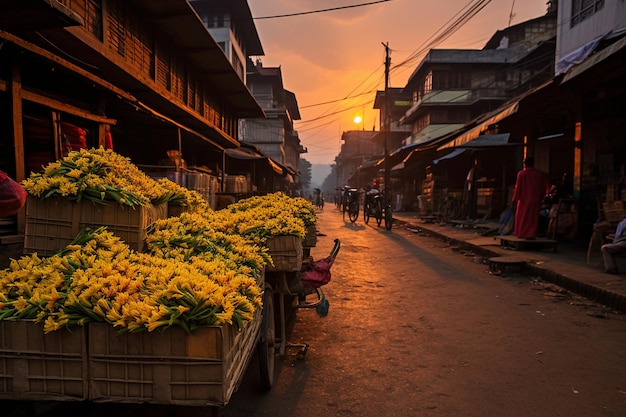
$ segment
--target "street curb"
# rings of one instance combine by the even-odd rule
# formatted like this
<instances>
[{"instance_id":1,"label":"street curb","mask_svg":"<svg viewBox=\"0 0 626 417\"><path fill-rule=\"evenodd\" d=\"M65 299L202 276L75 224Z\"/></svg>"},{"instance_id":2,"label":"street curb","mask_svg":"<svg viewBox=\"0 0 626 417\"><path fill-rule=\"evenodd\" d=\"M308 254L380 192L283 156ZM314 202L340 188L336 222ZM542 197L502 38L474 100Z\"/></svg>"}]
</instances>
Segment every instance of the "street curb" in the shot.
<instances>
[{"instance_id":1,"label":"street curb","mask_svg":"<svg viewBox=\"0 0 626 417\"><path fill-rule=\"evenodd\" d=\"M538 276L543 280L559 286L617 311L626 312L626 296L574 279L552 270L538 266L528 262L523 262L523 268L527 271ZM429 229L421 227L417 224L398 219L394 219L394 224L403 227L410 227L418 230L423 234L432 236L465 249L470 249L478 254L487 258L501 256L498 252L492 251L486 248L468 243L462 240L455 239L445 235Z\"/></svg>"}]
</instances>

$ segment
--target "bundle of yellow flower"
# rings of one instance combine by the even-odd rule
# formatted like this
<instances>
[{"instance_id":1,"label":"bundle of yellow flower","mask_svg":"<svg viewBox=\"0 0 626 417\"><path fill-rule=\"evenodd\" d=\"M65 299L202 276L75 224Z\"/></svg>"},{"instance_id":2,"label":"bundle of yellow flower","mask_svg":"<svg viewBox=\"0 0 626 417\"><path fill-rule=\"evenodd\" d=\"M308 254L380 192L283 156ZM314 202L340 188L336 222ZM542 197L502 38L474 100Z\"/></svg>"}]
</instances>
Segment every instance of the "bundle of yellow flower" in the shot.
<instances>
[{"instance_id":1,"label":"bundle of yellow flower","mask_svg":"<svg viewBox=\"0 0 626 417\"><path fill-rule=\"evenodd\" d=\"M35 254L13 261L8 269L0 272L0 320L33 319L38 322L44 322L44 330L48 332L61 328L67 328L93 321L109 323L121 331L151 331L176 325L191 331L200 326L230 324L239 329L253 318L254 309L261 306L262 289L256 284L261 270L241 261L244 254L252 259L261 260L263 256L255 253L254 247L234 246L241 252L231 257L224 251L218 255L211 251L202 251L185 259L175 256L161 257L162 253L137 253L103 228L82 233L62 251L48 258L41 259Z\"/></svg>"},{"instance_id":2,"label":"bundle of yellow flower","mask_svg":"<svg viewBox=\"0 0 626 417\"><path fill-rule=\"evenodd\" d=\"M86 199L101 203L112 200L130 207L167 201L187 207L188 211L168 219L155 219L145 237L144 253L135 250L106 228L96 226L80 233L72 243L48 258L39 258L36 253L12 261L10 267L0 272L0 320L32 319L44 323L45 332L84 324L90 321L105 322L124 332L161 329L176 325L191 331L200 326L228 324L240 329L253 317L254 309L261 306L262 288L258 286L264 266L273 264L266 244L267 238L287 235L303 238L307 226L315 223L315 209L309 201L279 193L243 200L219 211L213 211L198 193L186 189L166 179L156 181L144 174L126 158L102 148L72 152L63 160L50 164L40 173L31 175L23 184L30 194L43 198L55 196L77 201Z\"/></svg>"},{"instance_id":3,"label":"bundle of yellow flower","mask_svg":"<svg viewBox=\"0 0 626 417\"><path fill-rule=\"evenodd\" d=\"M302 238L306 235L306 227L315 224L316 218L314 206L308 200L298 197L290 197L281 192L260 196L256 196L241 200L217 212L213 219L215 228L226 233L237 234L251 238L262 244L270 237L290 235Z\"/></svg>"},{"instance_id":4,"label":"bundle of yellow flower","mask_svg":"<svg viewBox=\"0 0 626 417\"><path fill-rule=\"evenodd\" d=\"M133 207L140 205L156 204L167 201L181 199L182 187L174 187L169 180L156 181L143 172L127 158L112 151L101 148L83 149L71 152L61 160L48 164L40 173L32 173L22 184L29 194L43 198L58 196L71 200L79 201L86 199L99 203L114 201L122 205Z\"/></svg>"}]
</instances>

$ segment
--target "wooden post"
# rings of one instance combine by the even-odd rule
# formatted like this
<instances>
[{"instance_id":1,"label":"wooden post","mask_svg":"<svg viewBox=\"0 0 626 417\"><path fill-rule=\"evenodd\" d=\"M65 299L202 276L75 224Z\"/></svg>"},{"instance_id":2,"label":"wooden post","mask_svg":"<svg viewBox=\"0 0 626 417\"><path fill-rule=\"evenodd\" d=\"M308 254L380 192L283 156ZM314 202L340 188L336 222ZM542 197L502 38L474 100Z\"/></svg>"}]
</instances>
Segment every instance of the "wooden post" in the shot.
<instances>
[{"instance_id":1,"label":"wooden post","mask_svg":"<svg viewBox=\"0 0 626 417\"><path fill-rule=\"evenodd\" d=\"M24 180L26 176L25 167L25 161L22 112L22 92L20 63L15 59L12 66L11 94L14 140L16 179L18 181Z\"/></svg>"},{"instance_id":2,"label":"wooden post","mask_svg":"<svg viewBox=\"0 0 626 417\"><path fill-rule=\"evenodd\" d=\"M20 182L26 178L25 157L24 146L23 123L21 72L20 64L16 56L12 64L11 87L11 99L14 147L15 167L15 171L16 181ZM21 209L17 214L17 233L22 235L25 231L25 210Z\"/></svg>"},{"instance_id":3,"label":"wooden post","mask_svg":"<svg viewBox=\"0 0 626 417\"><path fill-rule=\"evenodd\" d=\"M53 128L53 139L55 155L55 159L58 160L62 158L61 128L60 115L58 111L53 110L51 113L52 124Z\"/></svg>"}]
</instances>

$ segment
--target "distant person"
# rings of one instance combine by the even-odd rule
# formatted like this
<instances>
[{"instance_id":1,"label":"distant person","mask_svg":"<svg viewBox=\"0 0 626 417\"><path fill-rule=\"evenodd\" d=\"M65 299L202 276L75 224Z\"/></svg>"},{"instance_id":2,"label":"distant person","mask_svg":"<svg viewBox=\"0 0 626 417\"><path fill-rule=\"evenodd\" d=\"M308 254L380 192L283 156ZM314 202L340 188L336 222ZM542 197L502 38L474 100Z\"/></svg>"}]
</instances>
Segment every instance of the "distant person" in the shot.
<instances>
[{"instance_id":1,"label":"distant person","mask_svg":"<svg viewBox=\"0 0 626 417\"><path fill-rule=\"evenodd\" d=\"M21 185L12 179L4 172L0 170L0 218L8 217L15 214L24 206L27 197L27 193Z\"/></svg>"},{"instance_id":2,"label":"distant person","mask_svg":"<svg viewBox=\"0 0 626 417\"><path fill-rule=\"evenodd\" d=\"M615 236L612 243L605 244L601 246L601 251L604 264L604 272L611 274L619 274L619 273L615 259L615 255L621 252L626 252L626 218L624 218L618 225L616 229Z\"/></svg>"},{"instance_id":3,"label":"distant person","mask_svg":"<svg viewBox=\"0 0 626 417\"><path fill-rule=\"evenodd\" d=\"M479 171L479 161L475 158L473 162L472 166L468 172L464 185L464 189L466 208L467 219L470 220L476 219L477 215L477 180L480 174Z\"/></svg>"},{"instance_id":4,"label":"distant person","mask_svg":"<svg viewBox=\"0 0 626 417\"><path fill-rule=\"evenodd\" d=\"M534 168L534 157L527 157L524 161L524 168L518 172L512 201L516 206L514 225L514 235L519 238L534 239L537 234L540 210L543 198L550 192L550 183L546 174L539 170Z\"/></svg>"}]
</instances>

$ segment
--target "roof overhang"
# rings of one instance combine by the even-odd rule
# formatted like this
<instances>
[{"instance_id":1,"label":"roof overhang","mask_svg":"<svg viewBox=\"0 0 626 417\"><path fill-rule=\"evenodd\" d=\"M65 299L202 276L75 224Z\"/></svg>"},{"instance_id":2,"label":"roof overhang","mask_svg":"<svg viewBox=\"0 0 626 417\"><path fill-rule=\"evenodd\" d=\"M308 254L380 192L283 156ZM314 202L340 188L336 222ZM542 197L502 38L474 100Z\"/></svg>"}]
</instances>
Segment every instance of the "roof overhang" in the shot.
<instances>
[{"instance_id":1,"label":"roof overhang","mask_svg":"<svg viewBox=\"0 0 626 417\"><path fill-rule=\"evenodd\" d=\"M267 156L261 154L252 149L244 147L237 148L229 148L224 150L227 156L237 159L251 160L255 160L267 158Z\"/></svg>"},{"instance_id":2,"label":"roof overhang","mask_svg":"<svg viewBox=\"0 0 626 417\"><path fill-rule=\"evenodd\" d=\"M485 119L474 127L461 134L454 139L438 148L437 150L443 150L441 149L460 147L477 138L484 132L488 130L490 126L510 116L518 111L519 107L519 100L517 100L503 108L487 114Z\"/></svg>"},{"instance_id":3,"label":"roof overhang","mask_svg":"<svg viewBox=\"0 0 626 417\"><path fill-rule=\"evenodd\" d=\"M69 8L57 0L0 0L0 29L10 31L20 31L39 30L59 27L78 26L83 24L83 19Z\"/></svg>"}]
</instances>

